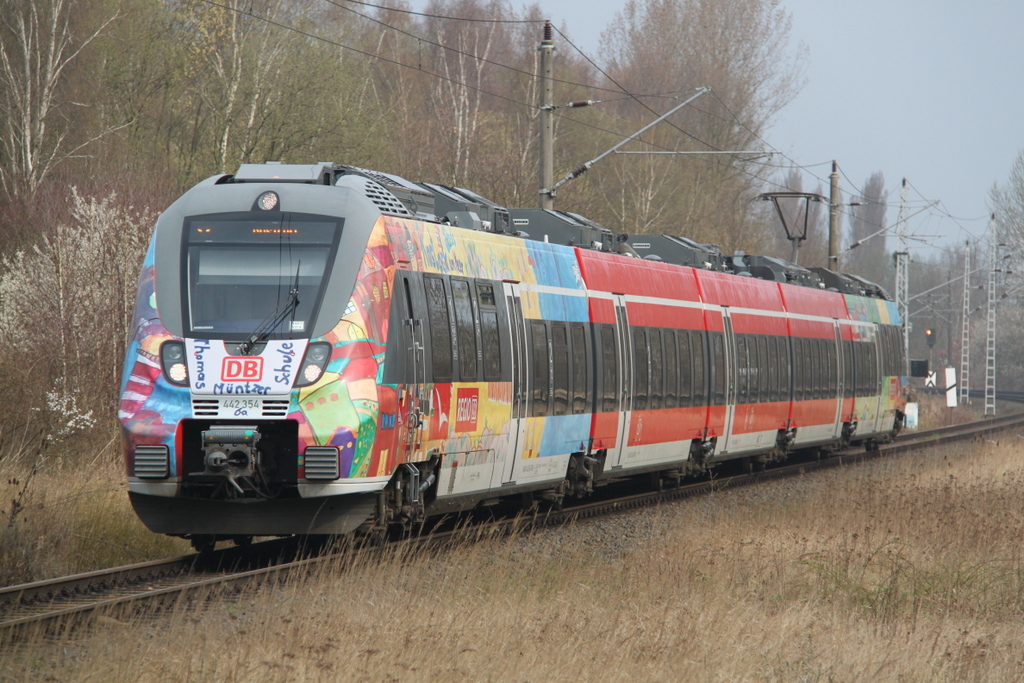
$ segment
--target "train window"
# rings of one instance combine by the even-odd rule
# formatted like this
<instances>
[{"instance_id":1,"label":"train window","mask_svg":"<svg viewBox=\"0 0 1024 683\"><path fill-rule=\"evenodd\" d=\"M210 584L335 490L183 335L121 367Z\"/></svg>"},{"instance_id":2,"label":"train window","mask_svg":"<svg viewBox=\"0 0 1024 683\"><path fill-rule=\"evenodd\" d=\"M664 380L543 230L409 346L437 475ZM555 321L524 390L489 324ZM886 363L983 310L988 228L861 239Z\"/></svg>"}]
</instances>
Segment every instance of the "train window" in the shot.
<instances>
[{"instance_id":1,"label":"train window","mask_svg":"<svg viewBox=\"0 0 1024 683\"><path fill-rule=\"evenodd\" d=\"M869 396L873 394L874 390L872 379L874 375L874 350L873 345L869 342L858 341L853 343L855 360L856 396L861 397Z\"/></svg>"},{"instance_id":2,"label":"train window","mask_svg":"<svg viewBox=\"0 0 1024 683\"><path fill-rule=\"evenodd\" d=\"M776 336L770 336L768 339L769 363L769 401L777 403L780 399L780 386L779 377L781 369L779 362L780 355L779 350L779 346L781 339Z\"/></svg>"},{"instance_id":3,"label":"train window","mask_svg":"<svg viewBox=\"0 0 1024 683\"><path fill-rule=\"evenodd\" d=\"M618 410L618 402L617 398L618 390L618 376L615 332L613 326L602 326L601 332L602 376L601 405L602 412L613 412Z\"/></svg>"},{"instance_id":4,"label":"train window","mask_svg":"<svg viewBox=\"0 0 1024 683\"><path fill-rule=\"evenodd\" d=\"M493 285L480 283L478 281L477 285L478 303L482 306L496 306Z\"/></svg>"},{"instance_id":5,"label":"train window","mask_svg":"<svg viewBox=\"0 0 1024 683\"><path fill-rule=\"evenodd\" d=\"M810 400L814 398L814 370L813 353L812 349L813 341L809 339L802 339L802 350L801 363L803 366L803 377L804 381L803 394L804 400Z\"/></svg>"},{"instance_id":6,"label":"train window","mask_svg":"<svg viewBox=\"0 0 1024 683\"><path fill-rule=\"evenodd\" d=\"M483 380L488 381L499 381L501 377L501 360L500 337L498 330L498 319L496 311L484 309L480 311L483 360Z\"/></svg>"},{"instance_id":7,"label":"train window","mask_svg":"<svg viewBox=\"0 0 1024 683\"><path fill-rule=\"evenodd\" d=\"M665 408L677 408L677 402L678 368L677 363L676 333L672 330L664 330L663 335L664 340L665 366L665 371L664 404Z\"/></svg>"},{"instance_id":8,"label":"train window","mask_svg":"<svg viewBox=\"0 0 1024 683\"><path fill-rule=\"evenodd\" d=\"M797 401L803 400L803 367L801 359L802 357L802 339L795 338L791 338L792 352L793 395L792 400Z\"/></svg>"},{"instance_id":9,"label":"train window","mask_svg":"<svg viewBox=\"0 0 1024 683\"><path fill-rule=\"evenodd\" d=\"M568 412L569 396L569 352L566 326L565 322L551 322L553 379L552 392L552 415L563 415Z\"/></svg>"},{"instance_id":10,"label":"train window","mask_svg":"<svg viewBox=\"0 0 1024 683\"><path fill-rule=\"evenodd\" d=\"M854 360L853 353L853 343L848 340L842 341L843 359L843 369L844 377L843 381L845 398L852 398L855 394Z\"/></svg>"},{"instance_id":11,"label":"train window","mask_svg":"<svg viewBox=\"0 0 1024 683\"><path fill-rule=\"evenodd\" d=\"M633 367L634 381L633 410L646 410L649 378L649 369L648 351L645 330L639 327L634 329L633 337L634 347L634 363Z\"/></svg>"},{"instance_id":12,"label":"train window","mask_svg":"<svg viewBox=\"0 0 1024 683\"><path fill-rule=\"evenodd\" d=\"M880 378L878 364L878 347L877 342L873 341L869 343L870 353L870 362L869 366L871 371L869 380L870 384L870 391L869 395L875 395L879 392L880 386Z\"/></svg>"},{"instance_id":13,"label":"train window","mask_svg":"<svg viewBox=\"0 0 1024 683\"><path fill-rule=\"evenodd\" d=\"M749 365L747 345L747 335L736 335L737 359L736 358L737 381L737 404L746 404L750 402L748 395L748 381Z\"/></svg>"},{"instance_id":14,"label":"train window","mask_svg":"<svg viewBox=\"0 0 1024 683\"><path fill-rule=\"evenodd\" d=\"M549 389L549 376L550 368L548 350L547 328L544 322L534 320L531 325L532 348L533 352L532 404L531 411L532 416L544 416L548 415Z\"/></svg>"},{"instance_id":15,"label":"train window","mask_svg":"<svg viewBox=\"0 0 1024 683\"><path fill-rule=\"evenodd\" d=\"M587 368L586 337L584 325L579 323L575 323L571 325L572 357L572 386L573 390L572 407L572 414L578 414L587 412L588 402L587 390L588 386Z\"/></svg>"},{"instance_id":16,"label":"train window","mask_svg":"<svg viewBox=\"0 0 1024 683\"><path fill-rule=\"evenodd\" d=\"M689 407L693 405L692 398L692 381L694 361L691 355L690 333L684 330L679 332L678 338L679 346L679 386L678 391L680 407Z\"/></svg>"},{"instance_id":17,"label":"train window","mask_svg":"<svg viewBox=\"0 0 1024 683\"><path fill-rule=\"evenodd\" d=\"M887 374L894 376L899 374L897 361L898 357L897 344L897 336L895 327L890 326L887 327L889 342L889 369Z\"/></svg>"},{"instance_id":18,"label":"train window","mask_svg":"<svg viewBox=\"0 0 1024 683\"><path fill-rule=\"evenodd\" d=\"M770 361L768 353L768 345L766 336L758 334L757 339L759 366L759 375L758 379L759 389L759 394L758 398L759 402L765 402L769 401L769 369Z\"/></svg>"},{"instance_id":19,"label":"train window","mask_svg":"<svg viewBox=\"0 0 1024 683\"><path fill-rule=\"evenodd\" d=\"M713 374L711 378L712 382L711 399L710 405L723 405L725 401L725 390L726 382L725 363L724 334L717 332L711 332L711 350Z\"/></svg>"},{"instance_id":20,"label":"train window","mask_svg":"<svg viewBox=\"0 0 1024 683\"><path fill-rule=\"evenodd\" d=\"M829 387L830 397L836 398L838 390L838 369L837 346L834 340L830 340L828 345L829 351L830 385Z\"/></svg>"},{"instance_id":21,"label":"train window","mask_svg":"<svg viewBox=\"0 0 1024 683\"><path fill-rule=\"evenodd\" d=\"M663 352L661 331L657 329L649 329L649 336L651 373L650 396L650 409L659 409L663 407L664 370L663 363Z\"/></svg>"},{"instance_id":22,"label":"train window","mask_svg":"<svg viewBox=\"0 0 1024 683\"><path fill-rule=\"evenodd\" d=\"M790 400L790 340L786 337L775 337L778 344L775 349L775 365L778 366L778 384L779 400Z\"/></svg>"},{"instance_id":23,"label":"train window","mask_svg":"<svg viewBox=\"0 0 1024 683\"><path fill-rule=\"evenodd\" d=\"M890 334L892 352L891 355L892 362L891 371L891 375L896 376L901 375L900 365L899 361L900 357L900 337L898 329L894 326L889 328Z\"/></svg>"},{"instance_id":24,"label":"train window","mask_svg":"<svg viewBox=\"0 0 1024 683\"><path fill-rule=\"evenodd\" d=\"M430 328L430 332L433 378L434 382L450 382L452 378L453 359L452 350L451 330L447 304L447 300L443 278L428 275L423 277L427 302L427 311Z\"/></svg>"},{"instance_id":25,"label":"train window","mask_svg":"<svg viewBox=\"0 0 1024 683\"><path fill-rule=\"evenodd\" d=\"M475 319L470 288L468 281L453 278L451 282L459 351L460 381L475 381L477 377L477 352Z\"/></svg>"},{"instance_id":26,"label":"train window","mask_svg":"<svg viewBox=\"0 0 1024 683\"><path fill-rule=\"evenodd\" d=\"M706 399L707 395L706 370L706 362L704 348L704 333L700 331L694 331L692 334L692 351L693 389L694 405L702 406L707 405Z\"/></svg>"},{"instance_id":27,"label":"train window","mask_svg":"<svg viewBox=\"0 0 1024 683\"><path fill-rule=\"evenodd\" d=\"M811 343L812 368L813 376L812 395L814 399L818 399L822 398L822 386L823 366L824 360L821 353L822 347L822 340L818 339L814 339Z\"/></svg>"},{"instance_id":28,"label":"train window","mask_svg":"<svg viewBox=\"0 0 1024 683\"><path fill-rule=\"evenodd\" d=\"M831 353L832 341L824 339L821 342L822 381L821 398L826 399L830 399L834 397L834 393L831 388L832 386L832 366Z\"/></svg>"}]
</instances>

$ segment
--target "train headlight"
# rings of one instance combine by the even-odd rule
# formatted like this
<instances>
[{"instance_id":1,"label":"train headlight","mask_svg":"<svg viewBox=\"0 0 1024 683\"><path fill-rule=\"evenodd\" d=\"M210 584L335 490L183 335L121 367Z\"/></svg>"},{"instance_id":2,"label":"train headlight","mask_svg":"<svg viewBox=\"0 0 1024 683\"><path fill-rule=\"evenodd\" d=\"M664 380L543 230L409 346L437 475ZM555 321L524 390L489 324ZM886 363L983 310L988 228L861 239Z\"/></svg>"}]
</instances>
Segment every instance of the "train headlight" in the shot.
<instances>
[{"instance_id":1,"label":"train headlight","mask_svg":"<svg viewBox=\"0 0 1024 683\"><path fill-rule=\"evenodd\" d=\"M183 341L164 341L160 348L161 365L166 378L170 383L179 386L187 386L189 382L187 366L185 358L185 349Z\"/></svg>"},{"instance_id":2,"label":"train headlight","mask_svg":"<svg viewBox=\"0 0 1024 683\"><path fill-rule=\"evenodd\" d=\"M312 385L320 379L330 359L332 346L325 342L312 342L307 348L300 369L299 376L295 384L296 388Z\"/></svg>"},{"instance_id":3,"label":"train headlight","mask_svg":"<svg viewBox=\"0 0 1024 683\"><path fill-rule=\"evenodd\" d=\"M277 207L279 203L279 197L274 191L268 191L261 194L258 198L256 203L259 208L265 211L270 211Z\"/></svg>"}]
</instances>

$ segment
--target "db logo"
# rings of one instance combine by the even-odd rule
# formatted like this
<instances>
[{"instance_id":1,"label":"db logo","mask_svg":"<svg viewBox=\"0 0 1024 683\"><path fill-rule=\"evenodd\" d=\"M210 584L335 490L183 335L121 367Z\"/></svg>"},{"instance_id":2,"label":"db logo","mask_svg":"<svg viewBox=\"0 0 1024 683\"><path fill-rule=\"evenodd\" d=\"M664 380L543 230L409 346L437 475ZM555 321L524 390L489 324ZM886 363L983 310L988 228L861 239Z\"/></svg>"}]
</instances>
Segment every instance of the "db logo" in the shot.
<instances>
[{"instance_id":1,"label":"db logo","mask_svg":"<svg viewBox=\"0 0 1024 683\"><path fill-rule=\"evenodd\" d=\"M221 376L223 381L261 381L263 372L263 357L224 357L222 365L222 371Z\"/></svg>"}]
</instances>

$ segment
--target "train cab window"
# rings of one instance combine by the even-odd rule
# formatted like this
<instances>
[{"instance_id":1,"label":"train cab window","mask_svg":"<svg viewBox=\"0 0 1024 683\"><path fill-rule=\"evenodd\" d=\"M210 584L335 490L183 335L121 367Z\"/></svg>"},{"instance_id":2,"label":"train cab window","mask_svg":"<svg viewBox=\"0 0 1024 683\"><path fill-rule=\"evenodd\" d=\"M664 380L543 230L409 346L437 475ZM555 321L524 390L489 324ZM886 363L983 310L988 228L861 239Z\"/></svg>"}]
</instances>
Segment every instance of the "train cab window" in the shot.
<instances>
[{"instance_id":1,"label":"train cab window","mask_svg":"<svg viewBox=\"0 0 1024 683\"><path fill-rule=\"evenodd\" d=\"M588 404L588 393L587 356L585 326L580 323L573 323L571 327L572 357L572 414L579 414L587 412Z\"/></svg>"},{"instance_id":2,"label":"train cab window","mask_svg":"<svg viewBox=\"0 0 1024 683\"><path fill-rule=\"evenodd\" d=\"M548 415L550 393L549 388L550 367L548 349L548 338L546 324L541 321L533 321L531 325L532 350L533 354L532 361L533 374L532 379L532 390L531 415L536 417Z\"/></svg>"},{"instance_id":3,"label":"train cab window","mask_svg":"<svg viewBox=\"0 0 1024 683\"><path fill-rule=\"evenodd\" d=\"M768 354L768 346L767 337L763 335L756 336L757 341L759 364L759 376L758 380L759 386L759 402L765 402L769 401L770 392L769 389L769 374L770 358Z\"/></svg>"},{"instance_id":4,"label":"train cab window","mask_svg":"<svg viewBox=\"0 0 1024 683\"><path fill-rule=\"evenodd\" d=\"M676 408L678 403L677 396L678 375L677 358L676 335L674 330L664 330L663 334L664 344L665 377L664 396L664 408Z\"/></svg>"},{"instance_id":5,"label":"train cab window","mask_svg":"<svg viewBox=\"0 0 1024 683\"><path fill-rule=\"evenodd\" d=\"M726 370L724 340L724 334L717 332L711 332L711 354L712 380L711 400L710 405L721 405L725 404Z\"/></svg>"},{"instance_id":6,"label":"train cab window","mask_svg":"<svg viewBox=\"0 0 1024 683\"><path fill-rule=\"evenodd\" d=\"M663 405L664 374L662 338L661 331L657 329L649 329L649 336L651 374L650 397L650 409L661 409Z\"/></svg>"},{"instance_id":7,"label":"train cab window","mask_svg":"<svg viewBox=\"0 0 1024 683\"><path fill-rule=\"evenodd\" d=\"M501 351L498 316L494 294L493 285L477 282L478 305L481 331L481 347L483 363L483 381L501 381Z\"/></svg>"},{"instance_id":8,"label":"train cab window","mask_svg":"<svg viewBox=\"0 0 1024 683\"><path fill-rule=\"evenodd\" d=\"M737 395L736 404L746 404L751 402L748 393L748 384L749 364L747 342L747 335L739 334L736 338L736 347Z\"/></svg>"},{"instance_id":9,"label":"train cab window","mask_svg":"<svg viewBox=\"0 0 1024 683\"><path fill-rule=\"evenodd\" d=\"M613 412L618 410L618 375L615 332L613 327L605 325L601 329L601 351L602 369L601 408L602 412Z\"/></svg>"},{"instance_id":10,"label":"train cab window","mask_svg":"<svg viewBox=\"0 0 1024 683\"><path fill-rule=\"evenodd\" d=\"M704 349L704 333L700 331L694 331L691 338L692 346L693 393L694 401L694 405L701 406L707 405L706 361Z\"/></svg>"},{"instance_id":11,"label":"train cab window","mask_svg":"<svg viewBox=\"0 0 1024 683\"><path fill-rule=\"evenodd\" d=\"M444 281L441 277L424 275L424 284L427 302L427 311L430 329L431 352L433 373L433 381L438 382L450 382L452 378L453 361L451 331Z\"/></svg>"},{"instance_id":12,"label":"train cab window","mask_svg":"<svg viewBox=\"0 0 1024 683\"><path fill-rule=\"evenodd\" d=\"M337 218L298 213L261 211L252 213L225 213L185 218L182 260L182 310L186 336L210 339L243 339L262 329L262 323L277 318L276 326L264 332L269 339L309 338L334 260L341 231L341 222Z\"/></svg>"},{"instance_id":13,"label":"train cab window","mask_svg":"<svg viewBox=\"0 0 1024 683\"><path fill-rule=\"evenodd\" d=\"M568 412L569 402L569 379L570 367L568 342L566 326L565 322L551 322L553 379L552 390L552 415L564 415Z\"/></svg>"},{"instance_id":14,"label":"train cab window","mask_svg":"<svg viewBox=\"0 0 1024 683\"><path fill-rule=\"evenodd\" d=\"M633 410L647 410L649 370L648 350L645 331L643 328L634 328L633 335L634 363L633 367L634 387L633 402L632 406Z\"/></svg>"},{"instance_id":15,"label":"train cab window","mask_svg":"<svg viewBox=\"0 0 1024 683\"><path fill-rule=\"evenodd\" d=\"M683 330L678 333L679 353L678 367L679 371L679 384L678 391L680 407L691 407L693 403L692 381L693 375L694 360L691 356L690 332Z\"/></svg>"},{"instance_id":16,"label":"train cab window","mask_svg":"<svg viewBox=\"0 0 1024 683\"><path fill-rule=\"evenodd\" d=\"M477 381L477 351L475 318L469 281L452 278L451 283L456 324L459 355L460 381Z\"/></svg>"}]
</instances>

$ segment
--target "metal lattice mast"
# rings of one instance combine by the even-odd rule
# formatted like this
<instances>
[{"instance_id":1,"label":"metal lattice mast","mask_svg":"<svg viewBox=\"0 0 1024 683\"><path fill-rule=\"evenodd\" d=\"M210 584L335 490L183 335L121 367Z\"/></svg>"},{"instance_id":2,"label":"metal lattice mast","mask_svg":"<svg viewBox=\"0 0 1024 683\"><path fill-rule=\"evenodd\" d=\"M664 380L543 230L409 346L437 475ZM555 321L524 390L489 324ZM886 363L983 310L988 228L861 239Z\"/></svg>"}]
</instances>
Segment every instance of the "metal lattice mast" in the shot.
<instances>
[{"instance_id":1,"label":"metal lattice mast","mask_svg":"<svg viewBox=\"0 0 1024 683\"><path fill-rule=\"evenodd\" d=\"M907 234L907 223L906 219L908 191L906 178L903 178L900 194L900 206L897 227L898 249L894 256L896 261L896 304L903 328L903 356L905 360L904 374L909 376L909 335L911 324L909 318L909 254Z\"/></svg>"},{"instance_id":2,"label":"metal lattice mast","mask_svg":"<svg viewBox=\"0 0 1024 683\"><path fill-rule=\"evenodd\" d=\"M985 416L996 415L995 393L996 389L996 302L998 243L997 225L993 214L990 224L989 236L990 240L987 327L986 362L985 403Z\"/></svg>"},{"instance_id":3,"label":"metal lattice mast","mask_svg":"<svg viewBox=\"0 0 1024 683\"><path fill-rule=\"evenodd\" d=\"M961 405L970 404L969 389L970 351L970 327L969 323L970 305L970 241L967 241L965 250L962 322L961 363L960 377L959 381Z\"/></svg>"}]
</instances>

